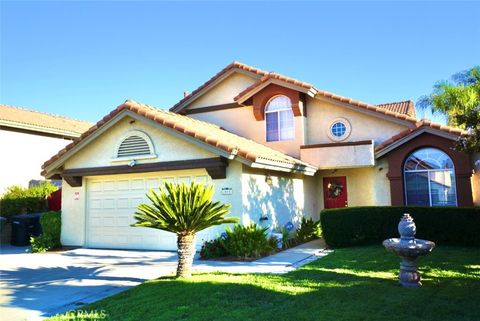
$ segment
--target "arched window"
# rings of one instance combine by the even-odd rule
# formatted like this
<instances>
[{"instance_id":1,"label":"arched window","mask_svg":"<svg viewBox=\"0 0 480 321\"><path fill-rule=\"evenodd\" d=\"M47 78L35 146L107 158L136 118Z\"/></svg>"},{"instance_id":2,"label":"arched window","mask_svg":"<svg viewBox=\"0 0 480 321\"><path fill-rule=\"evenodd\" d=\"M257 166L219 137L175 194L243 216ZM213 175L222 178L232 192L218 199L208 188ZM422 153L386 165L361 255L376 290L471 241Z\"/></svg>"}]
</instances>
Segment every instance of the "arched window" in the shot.
<instances>
[{"instance_id":1,"label":"arched window","mask_svg":"<svg viewBox=\"0 0 480 321\"><path fill-rule=\"evenodd\" d=\"M266 129L266 142L277 141L290 140L294 139L294 117L290 99L285 96L274 96L267 104L265 109Z\"/></svg>"},{"instance_id":2,"label":"arched window","mask_svg":"<svg viewBox=\"0 0 480 321\"><path fill-rule=\"evenodd\" d=\"M153 145L150 139L146 134L141 131L134 130L127 133L120 139L119 143L116 148L115 158L120 160L123 159L138 159L155 157Z\"/></svg>"},{"instance_id":3,"label":"arched window","mask_svg":"<svg viewBox=\"0 0 480 321\"><path fill-rule=\"evenodd\" d=\"M455 182L455 174L454 165L450 157L441 150L433 148L424 148L411 153L405 162L404 167L405 197L406 205L443 206L456 206L457 202Z\"/></svg>"}]
</instances>

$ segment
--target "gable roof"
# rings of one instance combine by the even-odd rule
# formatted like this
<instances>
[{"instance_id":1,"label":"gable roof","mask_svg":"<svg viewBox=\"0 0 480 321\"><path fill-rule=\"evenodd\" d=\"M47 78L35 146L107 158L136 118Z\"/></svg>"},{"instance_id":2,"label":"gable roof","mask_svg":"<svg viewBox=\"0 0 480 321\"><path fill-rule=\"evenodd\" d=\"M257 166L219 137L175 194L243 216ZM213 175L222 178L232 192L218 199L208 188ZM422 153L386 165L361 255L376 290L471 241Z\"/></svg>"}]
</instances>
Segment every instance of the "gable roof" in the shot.
<instances>
[{"instance_id":1,"label":"gable roof","mask_svg":"<svg viewBox=\"0 0 480 321\"><path fill-rule=\"evenodd\" d=\"M122 112L127 111L142 116L163 126L167 127L192 138L199 142L207 144L223 152L229 159L239 158L239 160L253 167L262 167L285 171L302 172L306 174L313 175L317 168L314 166L254 141L229 132L216 125L164 110L130 100L127 100L124 104L120 105L72 143L67 146L43 164L43 176L47 173L47 168L71 151L87 138L93 135L108 122Z\"/></svg>"},{"instance_id":2,"label":"gable roof","mask_svg":"<svg viewBox=\"0 0 480 321\"><path fill-rule=\"evenodd\" d=\"M405 101L395 102L391 102L387 103L377 104L378 107L402 114L405 114L414 117L416 117L415 106L413 101L411 100L407 100Z\"/></svg>"},{"instance_id":3,"label":"gable roof","mask_svg":"<svg viewBox=\"0 0 480 321\"><path fill-rule=\"evenodd\" d=\"M58 115L50 114L8 105L0 105L0 127L10 128L30 132L35 132L41 134L50 135L65 138L74 138L78 137L94 124L92 123L78 120Z\"/></svg>"},{"instance_id":4,"label":"gable roof","mask_svg":"<svg viewBox=\"0 0 480 321\"><path fill-rule=\"evenodd\" d=\"M236 69L237 70L247 71L259 79L237 95L234 99L236 102L241 103L245 101L254 94L269 84L274 83L290 87L310 95L311 97L331 99L341 103L345 103L355 107L381 114L389 117L414 123L418 121L415 117L415 110L413 101L407 101L388 103L377 105L370 104L332 93L324 90L320 90L313 85L302 81L273 72L269 72L253 67L235 61L223 69L213 77L195 90L189 95L185 97L172 107L169 111L179 112L188 105L189 102L193 101L196 96L207 90L209 86L218 81L229 72Z\"/></svg>"},{"instance_id":5,"label":"gable roof","mask_svg":"<svg viewBox=\"0 0 480 321\"><path fill-rule=\"evenodd\" d=\"M456 140L459 136L467 134L467 131L457 128L455 128L430 121L430 120L423 119L415 123L415 127L406 129L399 133L386 140L380 144L375 147L375 154L377 158L386 154L397 147L421 134L425 132L430 132L454 140Z\"/></svg>"},{"instance_id":6,"label":"gable roof","mask_svg":"<svg viewBox=\"0 0 480 321\"><path fill-rule=\"evenodd\" d=\"M177 112L183 109L187 103L195 99L205 90L226 75L235 70L246 72L254 76L260 77L268 74L268 72L257 68L246 65L236 61L235 61L228 65L207 81L182 99L172 107L171 106L170 111Z\"/></svg>"}]
</instances>

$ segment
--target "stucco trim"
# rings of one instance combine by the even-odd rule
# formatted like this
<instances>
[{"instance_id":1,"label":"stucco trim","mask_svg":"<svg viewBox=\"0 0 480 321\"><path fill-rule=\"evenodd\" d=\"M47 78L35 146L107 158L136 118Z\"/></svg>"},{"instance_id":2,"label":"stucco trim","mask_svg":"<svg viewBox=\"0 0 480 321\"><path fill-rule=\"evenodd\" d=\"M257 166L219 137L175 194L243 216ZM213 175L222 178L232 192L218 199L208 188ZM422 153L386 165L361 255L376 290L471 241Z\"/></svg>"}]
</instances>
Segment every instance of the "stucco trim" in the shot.
<instances>
[{"instance_id":1,"label":"stucco trim","mask_svg":"<svg viewBox=\"0 0 480 321\"><path fill-rule=\"evenodd\" d=\"M387 154L391 151L410 141L418 136L422 134L427 133L442 137L451 140L455 141L458 139L458 135L453 134L449 133L429 127L425 127L415 131L392 144L381 150L375 153L375 158L379 158Z\"/></svg>"}]
</instances>

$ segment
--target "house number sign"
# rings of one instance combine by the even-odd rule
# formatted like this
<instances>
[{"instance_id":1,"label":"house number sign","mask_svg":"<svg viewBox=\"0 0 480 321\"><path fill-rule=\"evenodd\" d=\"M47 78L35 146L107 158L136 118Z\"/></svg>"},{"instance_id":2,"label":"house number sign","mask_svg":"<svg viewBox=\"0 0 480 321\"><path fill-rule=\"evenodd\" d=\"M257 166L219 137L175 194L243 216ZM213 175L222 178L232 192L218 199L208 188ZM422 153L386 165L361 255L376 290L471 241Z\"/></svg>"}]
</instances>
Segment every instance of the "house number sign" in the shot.
<instances>
[{"instance_id":1,"label":"house number sign","mask_svg":"<svg viewBox=\"0 0 480 321\"><path fill-rule=\"evenodd\" d=\"M222 187L221 190L221 194L224 195L232 195L233 193L233 189L229 187Z\"/></svg>"}]
</instances>

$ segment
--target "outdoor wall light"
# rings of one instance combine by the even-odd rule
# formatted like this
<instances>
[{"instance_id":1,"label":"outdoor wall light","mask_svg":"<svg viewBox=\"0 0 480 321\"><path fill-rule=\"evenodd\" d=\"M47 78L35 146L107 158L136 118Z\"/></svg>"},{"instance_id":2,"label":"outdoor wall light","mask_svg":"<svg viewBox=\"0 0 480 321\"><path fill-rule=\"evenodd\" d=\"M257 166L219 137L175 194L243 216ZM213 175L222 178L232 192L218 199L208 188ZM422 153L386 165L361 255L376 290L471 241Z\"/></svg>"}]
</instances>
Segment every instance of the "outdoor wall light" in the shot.
<instances>
[{"instance_id":1,"label":"outdoor wall light","mask_svg":"<svg viewBox=\"0 0 480 321\"><path fill-rule=\"evenodd\" d=\"M129 161L127 165L130 167L134 167L136 164L136 160L132 160L130 161Z\"/></svg>"},{"instance_id":2,"label":"outdoor wall light","mask_svg":"<svg viewBox=\"0 0 480 321\"><path fill-rule=\"evenodd\" d=\"M268 185L272 185L273 183L272 177L268 174L265 176L265 181L267 184Z\"/></svg>"}]
</instances>

